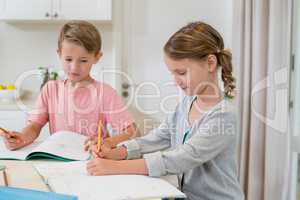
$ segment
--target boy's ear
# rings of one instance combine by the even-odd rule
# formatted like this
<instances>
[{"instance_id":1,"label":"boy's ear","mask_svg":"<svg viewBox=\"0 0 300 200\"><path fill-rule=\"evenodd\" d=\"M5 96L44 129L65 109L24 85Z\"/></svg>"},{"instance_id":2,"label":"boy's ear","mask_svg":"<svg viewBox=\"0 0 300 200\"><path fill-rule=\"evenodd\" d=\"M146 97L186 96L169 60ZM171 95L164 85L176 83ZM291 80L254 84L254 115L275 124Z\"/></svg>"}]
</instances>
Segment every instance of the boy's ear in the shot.
<instances>
[{"instance_id":1,"label":"boy's ear","mask_svg":"<svg viewBox=\"0 0 300 200\"><path fill-rule=\"evenodd\" d=\"M95 63L96 63L100 60L103 55L103 54L100 50L97 54L96 52L95 59Z\"/></svg>"},{"instance_id":2,"label":"boy's ear","mask_svg":"<svg viewBox=\"0 0 300 200\"><path fill-rule=\"evenodd\" d=\"M216 70L217 66L217 59L215 55L211 54L209 55L208 55L207 59L208 67L208 71L210 72L214 72Z\"/></svg>"},{"instance_id":3,"label":"boy's ear","mask_svg":"<svg viewBox=\"0 0 300 200\"><path fill-rule=\"evenodd\" d=\"M58 48L56 51L59 57L61 56L61 52Z\"/></svg>"}]
</instances>

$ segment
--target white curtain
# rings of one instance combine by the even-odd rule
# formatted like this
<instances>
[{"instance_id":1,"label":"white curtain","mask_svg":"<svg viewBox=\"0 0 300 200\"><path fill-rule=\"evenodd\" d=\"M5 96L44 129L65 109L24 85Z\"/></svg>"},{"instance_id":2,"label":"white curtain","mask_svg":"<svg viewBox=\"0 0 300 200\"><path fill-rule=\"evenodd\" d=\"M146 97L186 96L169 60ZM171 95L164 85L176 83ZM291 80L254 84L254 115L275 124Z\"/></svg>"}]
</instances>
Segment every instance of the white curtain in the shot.
<instances>
[{"instance_id":1,"label":"white curtain","mask_svg":"<svg viewBox=\"0 0 300 200\"><path fill-rule=\"evenodd\" d=\"M287 195L289 160L288 102L288 94L290 54L291 20L291 0L234 0L233 47L234 65L236 70L238 102L240 124L239 165L239 169L240 181L248 200L287 200Z\"/></svg>"}]
</instances>

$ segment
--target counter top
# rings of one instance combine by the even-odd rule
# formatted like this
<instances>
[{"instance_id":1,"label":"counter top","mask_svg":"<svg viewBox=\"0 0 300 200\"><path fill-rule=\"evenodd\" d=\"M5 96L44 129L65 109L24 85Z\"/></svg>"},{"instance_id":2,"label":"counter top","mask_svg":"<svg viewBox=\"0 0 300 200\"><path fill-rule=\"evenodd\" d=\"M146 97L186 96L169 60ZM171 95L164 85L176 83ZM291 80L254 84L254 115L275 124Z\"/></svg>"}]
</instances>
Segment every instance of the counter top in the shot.
<instances>
[{"instance_id":1,"label":"counter top","mask_svg":"<svg viewBox=\"0 0 300 200\"><path fill-rule=\"evenodd\" d=\"M12 110L16 111L21 110L31 110L33 107L37 98L38 94L37 92L33 92L28 90L26 90L20 99L17 99L13 101L0 100L0 111Z\"/></svg>"}]
</instances>

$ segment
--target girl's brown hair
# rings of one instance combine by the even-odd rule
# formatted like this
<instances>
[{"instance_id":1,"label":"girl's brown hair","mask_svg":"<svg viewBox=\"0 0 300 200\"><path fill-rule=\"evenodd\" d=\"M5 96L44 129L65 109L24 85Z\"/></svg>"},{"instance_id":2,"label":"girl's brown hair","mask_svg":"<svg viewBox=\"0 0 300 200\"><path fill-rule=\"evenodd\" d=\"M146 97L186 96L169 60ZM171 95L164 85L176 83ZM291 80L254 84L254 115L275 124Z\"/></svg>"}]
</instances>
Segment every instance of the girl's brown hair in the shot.
<instances>
[{"instance_id":1,"label":"girl's brown hair","mask_svg":"<svg viewBox=\"0 0 300 200\"><path fill-rule=\"evenodd\" d=\"M166 55L173 59L183 59L187 58L194 59L203 59L212 54L216 56L217 60L217 65L222 67L222 79L224 83L224 90L226 96L232 98L234 97L235 80L232 74L232 55L230 51L224 48L224 44L223 39L219 33L211 26L203 22L194 22L189 24L182 28L170 37L164 47L164 51Z\"/></svg>"},{"instance_id":2,"label":"girl's brown hair","mask_svg":"<svg viewBox=\"0 0 300 200\"><path fill-rule=\"evenodd\" d=\"M67 23L63 25L62 29L61 29L58 41L58 50L61 51L62 43L65 40L71 42L72 42L83 47L90 53L94 53L96 54L100 52L101 48L101 37L99 32L96 27L92 24L88 22L79 20L75 20Z\"/></svg>"}]
</instances>

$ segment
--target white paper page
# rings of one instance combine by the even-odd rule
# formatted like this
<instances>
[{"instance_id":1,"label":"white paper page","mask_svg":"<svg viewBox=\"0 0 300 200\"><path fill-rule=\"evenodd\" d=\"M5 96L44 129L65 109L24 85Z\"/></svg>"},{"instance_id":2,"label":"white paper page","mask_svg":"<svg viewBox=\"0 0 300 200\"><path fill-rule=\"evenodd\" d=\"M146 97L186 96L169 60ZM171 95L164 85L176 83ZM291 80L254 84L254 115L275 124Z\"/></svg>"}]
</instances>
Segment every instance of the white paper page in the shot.
<instances>
[{"instance_id":1,"label":"white paper page","mask_svg":"<svg viewBox=\"0 0 300 200\"><path fill-rule=\"evenodd\" d=\"M80 200L96 200L103 199L107 200L142 199L156 198L171 197L179 197L183 198L186 196L176 188L167 182L161 179L157 178L153 178L145 176L135 175L116 175L112 176L66 176L51 178L48 180L48 184L53 191L60 193L70 194L78 196Z\"/></svg>"},{"instance_id":2,"label":"white paper page","mask_svg":"<svg viewBox=\"0 0 300 200\"><path fill-rule=\"evenodd\" d=\"M46 139L40 146L35 149L36 152L44 152L60 156L66 158L76 160L87 160L90 156L88 152L84 151L84 141L86 140L86 136L81 135L77 133L66 131L62 131L55 133Z\"/></svg>"},{"instance_id":3,"label":"white paper page","mask_svg":"<svg viewBox=\"0 0 300 200\"><path fill-rule=\"evenodd\" d=\"M34 165L38 172L44 179L49 186L56 192L71 194L79 196L79 200L98 200L100 195L101 199L111 200L112 199L145 199L150 198L173 197L184 197L184 194L182 193L169 183L163 180L146 176L132 175L97 176L90 176L87 174L86 167L87 161L76 161L67 163L59 162L51 162L35 164Z\"/></svg>"},{"instance_id":4,"label":"white paper page","mask_svg":"<svg viewBox=\"0 0 300 200\"><path fill-rule=\"evenodd\" d=\"M25 160L27 155L37 147L41 142L35 142L29 145L17 150L11 151L7 149L4 143L4 142L3 138L0 138L0 159L12 159Z\"/></svg>"},{"instance_id":5,"label":"white paper page","mask_svg":"<svg viewBox=\"0 0 300 200\"><path fill-rule=\"evenodd\" d=\"M47 183L49 178L67 176L87 176L88 174L86 170L87 161L74 161L72 162L49 162L34 164L33 165L37 171L44 179Z\"/></svg>"}]
</instances>

